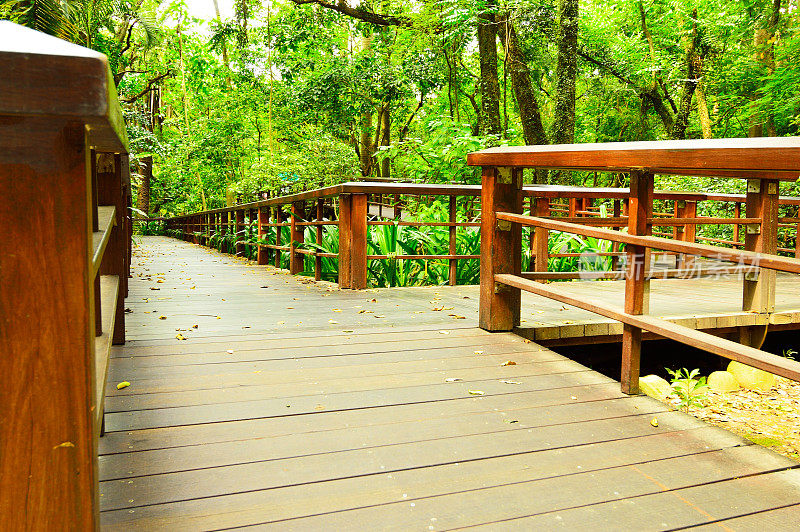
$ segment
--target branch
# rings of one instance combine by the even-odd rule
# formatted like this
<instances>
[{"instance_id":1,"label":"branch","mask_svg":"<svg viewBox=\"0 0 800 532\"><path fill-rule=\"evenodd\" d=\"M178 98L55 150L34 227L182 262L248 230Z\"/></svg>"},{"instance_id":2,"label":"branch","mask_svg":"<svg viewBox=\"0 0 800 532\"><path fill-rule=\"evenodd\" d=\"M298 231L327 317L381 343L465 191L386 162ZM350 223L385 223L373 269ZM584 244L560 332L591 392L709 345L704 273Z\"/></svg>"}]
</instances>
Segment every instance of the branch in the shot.
<instances>
[{"instance_id":1,"label":"branch","mask_svg":"<svg viewBox=\"0 0 800 532\"><path fill-rule=\"evenodd\" d=\"M120 50L119 55L121 56L130 48L131 42L132 32L137 20L134 19L132 23L129 25L126 38L126 43L124 47Z\"/></svg>"},{"instance_id":2,"label":"branch","mask_svg":"<svg viewBox=\"0 0 800 532\"><path fill-rule=\"evenodd\" d=\"M295 5L315 4L365 22L380 26L411 26L411 21L407 17L401 16L383 15L368 11L358 7L354 8L347 5L346 0L327 1L325 0L291 0Z\"/></svg>"},{"instance_id":3,"label":"branch","mask_svg":"<svg viewBox=\"0 0 800 532\"><path fill-rule=\"evenodd\" d=\"M137 94L133 96L126 98L120 98L120 101L124 103L131 103L135 101L146 94L152 89L152 85L165 78L173 74L171 70L165 73L154 78L148 81L145 88Z\"/></svg>"}]
</instances>

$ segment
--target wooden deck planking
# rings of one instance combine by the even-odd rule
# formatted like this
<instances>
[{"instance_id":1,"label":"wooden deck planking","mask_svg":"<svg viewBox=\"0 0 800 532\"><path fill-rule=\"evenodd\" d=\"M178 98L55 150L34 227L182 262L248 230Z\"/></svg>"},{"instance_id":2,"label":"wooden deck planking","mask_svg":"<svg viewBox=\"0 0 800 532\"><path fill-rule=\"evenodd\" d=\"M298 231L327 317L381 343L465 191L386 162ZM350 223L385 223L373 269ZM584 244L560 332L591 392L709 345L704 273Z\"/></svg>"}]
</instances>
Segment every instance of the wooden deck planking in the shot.
<instances>
[{"instance_id":1,"label":"wooden deck planking","mask_svg":"<svg viewBox=\"0 0 800 532\"><path fill-rule=\"evenodd\" d=\"M620 514L615 505L641 505L671 509L670 524L740 518L737 506L752 478L781 493L772 507L763 496L745 502L756 512L800 502L795 463L681 413L666 412L663 405L648 398L622 396L617 383L543 347L509 333L490 334L474 328L477 301L465 287L346 292L280 274L188 244L149 237L138 251L137 272L161 273L172 299L153 301L149 289L157 278L132 280L127 330L147 329L116 351L110 363L106 421L107 433L99 442L103 529L146 529L203 530L239 526L279 527L283 529L428 528L475 526L523 528L551 526L562 513L578 527ZM664 494L684 493L705 513L678 507ZM727 496L706 506L703 497L713 497L719 485ZM193 330L174 331L189 328L207 313L212 316ZM386 318L365 318L364 307ZM118 392L115 386L122 379L133 385ZM260 289L261 283L277 284L280 290ZM454 306L453 310L431 311L434 306ZM790 508L776 515L794 519ZM549 308L559 318L569 311ZM189 339L174 339L179 331ZM468 316L455 320L448 313Z\"/></svg>"}]
</instances>

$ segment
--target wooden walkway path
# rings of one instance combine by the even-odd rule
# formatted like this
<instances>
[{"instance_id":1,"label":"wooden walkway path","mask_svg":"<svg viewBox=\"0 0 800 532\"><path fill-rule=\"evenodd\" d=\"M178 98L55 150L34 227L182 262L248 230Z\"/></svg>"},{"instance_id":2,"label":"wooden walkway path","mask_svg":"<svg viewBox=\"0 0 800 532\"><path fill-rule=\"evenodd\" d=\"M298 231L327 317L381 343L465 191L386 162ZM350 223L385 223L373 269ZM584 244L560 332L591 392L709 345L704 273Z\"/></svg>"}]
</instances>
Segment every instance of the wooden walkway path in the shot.
<instances>
[{"instance_id":1,"label":"wooden walkway path","mask_svg":"<svg viewBox=\"0 0 800 532\"><path fill-rule=\"evenodd\" d=\"M727 530L800 527L800 475L796 463L644 397L622 396L618 383L510 332L491 334L476 328L476 289L460 287L349 291L291 276L172 239L149 237L137 248L128 304L128 345L116 349L110 364L106 406L106 434L100 441L101 515L103 529L206 530L253 526L260 529L301 530L387 529L422 530L482 527L488 530L577 529L663 530L702 525ZM118 391L115 384L130 380L131 386Z\"/></svg>"}]
</instances>

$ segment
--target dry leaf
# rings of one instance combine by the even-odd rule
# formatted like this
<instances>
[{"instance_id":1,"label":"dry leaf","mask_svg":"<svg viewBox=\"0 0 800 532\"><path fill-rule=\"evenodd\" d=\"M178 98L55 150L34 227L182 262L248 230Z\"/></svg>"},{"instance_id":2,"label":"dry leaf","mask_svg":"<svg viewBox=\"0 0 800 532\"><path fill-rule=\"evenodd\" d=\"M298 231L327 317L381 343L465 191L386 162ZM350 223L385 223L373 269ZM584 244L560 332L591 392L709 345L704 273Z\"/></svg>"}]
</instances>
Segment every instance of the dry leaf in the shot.
<instances>
[{"instance_id":1,"label":"dry leaf","mask_svg":"<svg viewBox=\"0 0 800 532\"><path fill-rule=\"evenodd\" d=\"M449 378L447 378L446 377L445 382L458 382L463 380L464 379L453 377Z\"/></svg>"},{"instance_id":2,"label":"dry leaf","mask_svg":"<svg viewBox=\"0 0 800 532\"><path fill-rule=\"evenodd\" d=\"M477 350L473 352L475 353L473 354L479 355L484 353L484 351L482 350Z\"/></svg>"},{"instance_id":3,"label":"dry leaf","mask_svg":"<svg viewBox=\"0 0 800 532\"><path fill-rule=\"evenodd\" d=\"M658 427L658 420L655 418L653 418L650 422L650 424L654 427Z\"/></svg>"},{"instance_id":4,"label":"dry leaf","mask_svg":"<svg viewBox=\"0 0 800 532\"><path fill-rule=\"evenodd\" d=\"M501 383L514 385L518 385L522 384L521 382L510 380L500 380Z\"/></svg>"},{"instance_id":5,"label":"dry leaf","mask_svg":"<svg viewBox=\"0 0 800 532\"><path fill-rule=\"evenodd\" d=\"M447 335L451 333L450 332L445 330L439 330L438 332L441 334Z\"/></svg>"},{"instance_id":6,"label":"dry leaf","mask_svg":"<svg viewBox=\"0 0 800 532\"><path fill-rule=\"evenodd\" d=\"M186 340L186 339L182 334L178 334L174 337L180 341Z\"/></svg>"},{"instance_id":7,"label":"dry leaf","mask_svg":"<svg viewBox=\"0 0 800 532\"><path fill-rule=\"evenodd\" d=\"M509 366L516 365L516 362L515 362L511 360L507 360L500 365L503 366Z\"/></svg>"},{"instance_id":8,"label":"dry leaf","mask_svg":"<svg viewBox=\"0 0 800 532\"><path fill-rule=\"evenodd\" d=\"M331 310L334 312L342 312L342 309L335 308Z\"/></svg>"},{"instance_id":9,"label":"dry leaf","mask_svg":"<svg viewBox=\"0 0 800 532\"><path fill-rule=\"evenodd\" d=\"M234 351L229 349L230 350L225 351L229 354L234 354Z\"/></svg>"},{"instance_id":10,"label":"dry leaf","mask_svg":"<svg viewBox=\"0 0 800 532\"><path fill-rule=\"evenodd\" d=\"M484 392L480 390L469 390L468 393L472 395L484 395Z\"/></svg>"},{"instance_id":11,"label":"dry leaf","mask_svg":"<svg viewBox=\"0 0 800 532\"><path fill-rule=\"evenodd\" d=\"M161 320L166 320L167 318L168 317L164 315L160 315L159 318Z\"/></svg>"},{"instance_id":12,"label":"dry leaf","mask_svg":"<svg viewBox=\"0 0 800 532\"><path fill-rule=\"evenodd\" d=\"M130 382L126 381L124 381L117 384L117 389L120 390L130 386Z\"/></svg>"}]
</instances>

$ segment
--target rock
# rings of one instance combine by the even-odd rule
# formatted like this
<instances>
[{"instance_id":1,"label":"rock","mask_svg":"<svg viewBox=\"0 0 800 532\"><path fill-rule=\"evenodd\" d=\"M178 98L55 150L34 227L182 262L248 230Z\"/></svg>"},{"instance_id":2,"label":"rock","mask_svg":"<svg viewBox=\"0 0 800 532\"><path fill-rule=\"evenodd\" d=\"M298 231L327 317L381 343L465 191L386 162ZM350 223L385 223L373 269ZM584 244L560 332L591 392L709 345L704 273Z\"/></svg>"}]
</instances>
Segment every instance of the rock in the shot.
<instances>
[{"instance_id":1,"label":"rock","mask_svg":"<svg viewBox=\"0 0 800 532\"><path fill-rule=\"evenodd\" d=\"M659 400L664 400L669 395L673 393L671 386L666 380L656 375L648 375L639 378L639 386L642 393Z\"/></svg>"},{"instance_id":2,"label":"rock","mask_svg":"<svg viewBox=\"0 0 800 532\"><path fill-rule=\"evenodd\" d=\"M735 361L731 361L726 371L732 374L743 388L765 391L770 389L775 385L776 381L775 375L753 367Z\"/></svg>"},{"instance_id":3,"label":"rock","mask_svg":"<svg viewBox=\"0 0 800 532\"><path fill-rule=\"evenodd\" d=\"M727 371L715 371L710 374L707 380L708 385L714 392L727 392L738 391L740 387L739 383L734 375Z\"/></svg>"}]
</instances>

